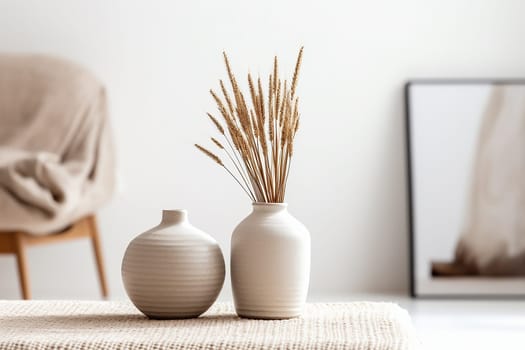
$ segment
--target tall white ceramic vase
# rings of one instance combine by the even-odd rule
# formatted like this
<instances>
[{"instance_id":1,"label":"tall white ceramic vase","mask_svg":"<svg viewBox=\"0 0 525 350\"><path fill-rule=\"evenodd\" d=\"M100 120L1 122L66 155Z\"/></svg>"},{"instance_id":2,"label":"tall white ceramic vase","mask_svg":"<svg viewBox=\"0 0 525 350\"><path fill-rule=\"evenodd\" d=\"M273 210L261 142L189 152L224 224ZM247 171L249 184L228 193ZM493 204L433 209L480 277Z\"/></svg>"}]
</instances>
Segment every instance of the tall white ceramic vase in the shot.
<instances>
[{"instance_id":1,"label":"tall white ceramic vase","mask_svg":"<svg viewBox=\"0 0 525 350\"><path fill-rule=\"evenodd\" d=\"M291 215L287 210L287 203L254 203L252 213L241 222L234 230L231 245L231 269L232 287L236 311L240 317L267 319L283 319L296 317L301 314L306 300L308 290L310 273L310 235L306 227Z\"/></svg>"},{"instance_id":2,"label":"tall white ceramic vase","mask_svg":"<svg viewBox=\"0 0 525 350\"><path fill-rule=\"evenodd\" d=\"M127 294L138 309L151 318L165 319L197 317L208 309L216 299L223 285L225 274L225 268L223 256L218 243L208 234L192 226L187 219L187 212L183 210L164 210L161 223L157 226L141 234L131 241L125 253L122 264L122 277Z\"/></svg>"}]
</instances>

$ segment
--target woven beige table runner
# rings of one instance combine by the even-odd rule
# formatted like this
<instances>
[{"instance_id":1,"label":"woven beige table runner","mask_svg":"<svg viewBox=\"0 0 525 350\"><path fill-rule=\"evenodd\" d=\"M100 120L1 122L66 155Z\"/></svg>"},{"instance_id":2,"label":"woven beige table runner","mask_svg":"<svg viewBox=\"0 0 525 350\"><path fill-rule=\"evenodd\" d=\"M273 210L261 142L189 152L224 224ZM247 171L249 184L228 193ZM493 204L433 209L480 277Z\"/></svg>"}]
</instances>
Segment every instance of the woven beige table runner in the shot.
<instances>
[{"instance_id":1,"label":"woven beige table runner","mask_svg":"<svg viewBox=\"0 0 525 350\"><path fill-rule=\"evenodd\" d=\"M178 320L150 320L137 311L131 303L124 302L52 301L0 301L0 349L216 349L359 349L368 350L413 349L415 345L414 331L407 312L394 304L361 302L354 303L308 304L301 318L279 321L241 319L237 317L231 304L217 303L206 313L198 319Z\"/></svg>"}]
</instances>

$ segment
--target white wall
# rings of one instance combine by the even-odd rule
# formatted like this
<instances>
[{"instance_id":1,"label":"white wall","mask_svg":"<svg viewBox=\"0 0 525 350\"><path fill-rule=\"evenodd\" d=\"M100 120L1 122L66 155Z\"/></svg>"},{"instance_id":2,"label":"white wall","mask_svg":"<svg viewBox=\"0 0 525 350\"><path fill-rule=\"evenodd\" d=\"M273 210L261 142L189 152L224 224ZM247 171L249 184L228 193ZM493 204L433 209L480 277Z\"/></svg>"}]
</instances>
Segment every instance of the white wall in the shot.
<instances>
[{"instance_id":1,"label":"white wall","mask_svg":"<svg viewBox=\"0 0 525 350\"><path fill-rule=\"evenodd\" d=\"M302 99L302 124L287 197L291 211L311 229L313 246L311 295L324 295L374 291L407 291L408 265L402 83L412 77L525 77L524 4L521 0L483 1L455 0L417 1L268 1L256 3L238 0L208 1L142 1L0 0L0 50L41 52L59 55L84 63L107 83L119 157L123 191L99 214L112 294L117 298L125 296L120 279L120 261L128 240L159 221L161 208L186 207L194 224L216 236L228 257L230 231L250 209L249 201L228 176L192 148L194 142L203 142L213 131L203 113L214 109L207 89L217 86L217 79L225 77L220 52L225 49L230 55L235 71L242 76L248 69L266 76L274 54L280 56L283 69L290 73L300 44L306 47L299 92ZM35 298L94 298L99 296L88 242L79 242L30 250L29 258ZM0 298L16 298L18 294L13 257L0 258ZM229 279L222 298L230 298Z\"/></svg>"}]
</instances>

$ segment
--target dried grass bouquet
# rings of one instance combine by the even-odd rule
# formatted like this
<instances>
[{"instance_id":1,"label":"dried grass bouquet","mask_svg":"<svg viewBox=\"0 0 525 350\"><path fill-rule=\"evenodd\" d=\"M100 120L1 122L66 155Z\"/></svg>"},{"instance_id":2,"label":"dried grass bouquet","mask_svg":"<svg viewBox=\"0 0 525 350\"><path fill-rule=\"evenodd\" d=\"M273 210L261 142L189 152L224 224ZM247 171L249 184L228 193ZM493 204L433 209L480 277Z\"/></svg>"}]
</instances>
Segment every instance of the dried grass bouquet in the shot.
<instances>
[{"instance_id":1,"label":"dried grass bouquet","mask_svg":"<svg viewBox=\"0 0 525 350\"><path fill-rule=\"evenodd\" d=\"M291 82L279 78L277 57L274 58L273 72L269 76L266 100L260 76L255 83L249 73L247 78L252 105L248 105L233 73L226 53L223 54L226 67L231 86L231 93L226 88L224 82L220 80L222 96L210 90L212 96L222 117L223 123L210 113L207 114L225 143L212 137L211 140L220 151L225 153L229 161L227 166L221 158L211 151L197 144L195 146L222 167L236 180L253 202L282 203L284 199L292 155L294 138L299 127L299 99L295 94L303 51L302 47L299 52L293 76Z\"/></svg>"}]
</instances>

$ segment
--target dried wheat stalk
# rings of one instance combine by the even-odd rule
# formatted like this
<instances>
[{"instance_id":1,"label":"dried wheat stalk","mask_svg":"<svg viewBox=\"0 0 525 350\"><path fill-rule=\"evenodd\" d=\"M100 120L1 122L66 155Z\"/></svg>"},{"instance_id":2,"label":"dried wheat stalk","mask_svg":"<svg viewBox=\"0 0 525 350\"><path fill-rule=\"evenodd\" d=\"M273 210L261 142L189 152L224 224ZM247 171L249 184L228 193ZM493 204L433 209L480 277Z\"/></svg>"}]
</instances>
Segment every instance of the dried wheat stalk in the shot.
<instances>
[{"instance_id":1,"label":"dried wheat stalk","mask_svg":"<svg viewBox=\"0 0 525 350\"><path fill-rule=\"evenodd\" d=\"M212 96L223 119L223 123L208 112L208 116L226 143L222 143L215 138L211 138L212 143L221 151L225 153L235 169L231 171L225 164L220 157L200 145L195 145L198 149L226 170L237 182L254 202L280 203L284 202L286 187L293 150L293 144L296 133L299 127L299 98L295 95L303 52L301 47L297 60L291 83L279 79L278 59L274 58L273 72L269 76L266 100L260 77L256 81L248 73L248 85L251 105L248 105L233 73L227 55L223 53L226 68L231 88L230 93L220 79L221 96L210 90Z\"/></svg>"}]
</instances>

